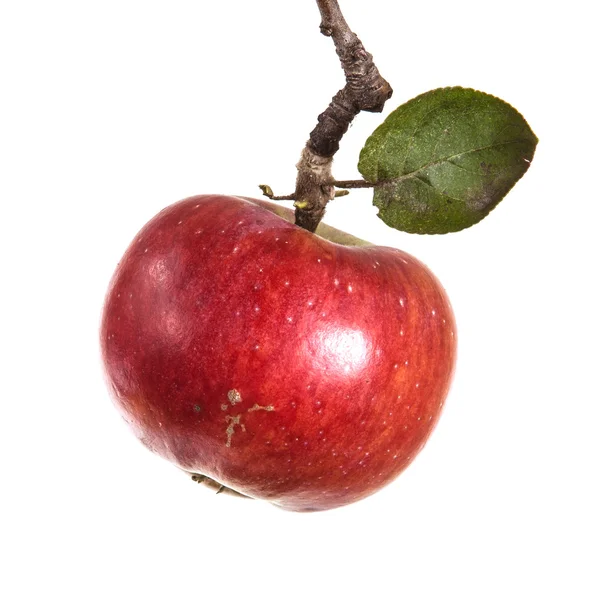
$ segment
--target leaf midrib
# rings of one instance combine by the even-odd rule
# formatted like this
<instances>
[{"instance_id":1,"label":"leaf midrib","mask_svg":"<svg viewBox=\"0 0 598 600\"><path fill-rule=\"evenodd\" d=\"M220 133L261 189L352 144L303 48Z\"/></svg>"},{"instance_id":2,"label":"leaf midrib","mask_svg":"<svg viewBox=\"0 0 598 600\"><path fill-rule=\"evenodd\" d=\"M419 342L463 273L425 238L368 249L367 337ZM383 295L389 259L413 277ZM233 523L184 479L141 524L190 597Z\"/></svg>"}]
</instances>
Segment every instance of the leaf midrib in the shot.
<instances>
[{"instance_id":1,"label":"leaf midrib","mask_svg":"<svg viewBox=\"0 0 598 600\"><path fill-rule=\"evenodd\" d=\"M448 162L454 159L462 157L466 155L488 149L520 143L525 143L527 139L519 139L509 141L491 144L457 153L449 156L443 157L435 161L426 164L413 171L394 178L379 180L375 183L382 185L395 184L416 177L425 170L445 162Z\"/></svg>"}]
</instances>

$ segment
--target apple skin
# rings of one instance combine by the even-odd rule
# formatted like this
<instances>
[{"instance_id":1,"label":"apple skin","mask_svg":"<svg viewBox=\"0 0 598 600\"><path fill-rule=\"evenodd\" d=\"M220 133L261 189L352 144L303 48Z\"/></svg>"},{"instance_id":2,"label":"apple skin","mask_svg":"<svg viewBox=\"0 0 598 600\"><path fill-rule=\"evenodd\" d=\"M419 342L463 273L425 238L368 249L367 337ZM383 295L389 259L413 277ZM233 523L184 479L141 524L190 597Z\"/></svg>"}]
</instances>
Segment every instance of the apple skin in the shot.
<instances>
[{"instance_id":1,"label":"apple skin","mask_svg":"<svg viewBox=\"0 0 598 600\"><path fill-rule=\"evenodd\" d=\"M107 379L118 408L145 446L189 473L203 474L236 491L295 511L326 510L360 500L392 481L415 458L435 426L450 385L456 356L455 322L447 296L435 276L420 261L397 249L373 246L330 228L322 228L331 239L343 239L348 246L329 241L287 222L293 212L263 201L228 196L206 195L186 199L163 210L142 229L127 250L114 275L107 293L101 327L101 349Z\"/></svg>"}]
</instances>

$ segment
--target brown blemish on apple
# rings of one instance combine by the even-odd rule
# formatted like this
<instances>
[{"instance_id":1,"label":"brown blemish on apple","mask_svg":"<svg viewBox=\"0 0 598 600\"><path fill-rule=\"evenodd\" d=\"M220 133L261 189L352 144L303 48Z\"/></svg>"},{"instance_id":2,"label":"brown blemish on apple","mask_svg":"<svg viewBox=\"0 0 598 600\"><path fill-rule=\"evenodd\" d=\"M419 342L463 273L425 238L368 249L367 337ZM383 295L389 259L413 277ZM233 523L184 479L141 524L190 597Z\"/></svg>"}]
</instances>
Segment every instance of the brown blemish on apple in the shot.
<instances>
[{"instance_id":1,"label":"brown blemish on apple","mask_svg":"<svg viewBox=\"0 0 598 600\"><path fill-rule=\"evenodd\" d=\"M235 432L235 426L240 425L241 429L245 432L245 426L241 422L241 415L232 416L228 415L230 416L226 416L226 421L228 424L226 431L227 438L226 447L231 448L231 443L232 437Z\"/></svg>"},{"instance_id":2,"label":"brown blemish on apple","mask_svg":"<svg viewBox=\"0 0 598 600\"><path fill-rule=\"evenodd\" d=\"M236 404L241 402L242 400L241 394L235 389L233 389L229 391L227 395L228 399L233 406Z\"/></svg>"},{"instance_id":3,"label":"brown blemish on apple","mask_svg":"<svg viewBox=\"0 0 598 600\"><path fill-rule=\"evenodd\" d=\"M235 427L239 425L244 433L246 430L245 426L241 421L242 415L239 414L234 416L228 415L224 418L227 424L226 434L227 436L226 447L230 448L232 437L235 432ZM237 390L230 390L228 393L228 398L232 406L242 401L240 394ZM265 411L270 412L275 410L273 405L263 406L256 403L246 412ZM228 410L229 404L222 404L220 408L224 411Z\"/></svg>"},{"instance_id":4,"label":"brown blemish on apple","mask_svg":"<svg viewBox=\"0 0 598 600\"><path fill-rule=\"evenodd\" d=\"M252 412L261 410L268 411L273 411L275 410L273 406L272 405L264 406L258 405L257 403L246 412Z\"/></svg>"}]
</instances>

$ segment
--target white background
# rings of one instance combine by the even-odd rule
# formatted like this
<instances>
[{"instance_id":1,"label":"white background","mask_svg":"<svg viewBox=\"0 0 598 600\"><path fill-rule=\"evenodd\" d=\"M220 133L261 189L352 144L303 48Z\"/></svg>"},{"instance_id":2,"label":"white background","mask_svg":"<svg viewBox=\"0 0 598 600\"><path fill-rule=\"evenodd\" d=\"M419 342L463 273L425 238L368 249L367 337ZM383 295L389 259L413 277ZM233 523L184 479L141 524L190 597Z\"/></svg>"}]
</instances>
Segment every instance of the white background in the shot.
<instances>
[{"instance_id":1,"label":"white background","mask_svg":"<svg viewBox=\"0 0 598 600\"><path fill-rule=\"evenodd\" d=\"M419 2L343 0L346 16L396 91L385 113L419 93L449 84L474 87L502 97L520 110L541 140L531 170L487 220L469 230L443 237L419 237L393 231L376 218L369 191L357 191L331 205L325 221L376 243L399 247L421 258L437 273L452 299L459 326L460 352L456 378L441 422L419 458L392 486L353 506L317 514L289 514L263 503L213 495L143 448L128 431L110 402L101 374L97 331L104 292L117 261L135 232L163 206L195 193L259 194L257 183L269 183L278 194L292 192L298 155L317 116L344 82L331 41L320 35L315 1L171 1L37 2L23 0L0 4L1 368L1 596L6 599L187 598L335 599L340 598L463 599L598 598L597 516L596 270L595 105L595 47L588 2L544 3L507 0L491 4L463 0ZM347 135L335 164L337 178L357 178L357 154L369 133L382 121L379 115L361 114Z\"/></svg>"}]
</instances>

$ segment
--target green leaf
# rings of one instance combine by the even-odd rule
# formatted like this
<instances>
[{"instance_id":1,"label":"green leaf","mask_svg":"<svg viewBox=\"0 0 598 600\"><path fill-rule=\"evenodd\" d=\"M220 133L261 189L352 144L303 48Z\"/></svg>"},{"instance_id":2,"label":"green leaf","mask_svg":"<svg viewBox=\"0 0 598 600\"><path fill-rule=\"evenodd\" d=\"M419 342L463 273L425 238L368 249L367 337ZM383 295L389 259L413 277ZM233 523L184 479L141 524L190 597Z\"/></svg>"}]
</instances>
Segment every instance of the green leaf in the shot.
<instances>
[{"instance_id":1,"label":"green leaf","mask_svg":"<svg viewBox=\"0 0 598 600\"><path fill-rule=\"evenodd\" d=\"M367 181L375 184L374 203L379 209L379 217L389 226L411 233L446 233L462 230L480 221L496 206L528 169L538 140L524 119L513 107L496 97L470 89L453 87L434 90L418 96L395 110L367 141L360 155L359 170Z\"/></svg>"}]
</instances>

